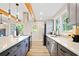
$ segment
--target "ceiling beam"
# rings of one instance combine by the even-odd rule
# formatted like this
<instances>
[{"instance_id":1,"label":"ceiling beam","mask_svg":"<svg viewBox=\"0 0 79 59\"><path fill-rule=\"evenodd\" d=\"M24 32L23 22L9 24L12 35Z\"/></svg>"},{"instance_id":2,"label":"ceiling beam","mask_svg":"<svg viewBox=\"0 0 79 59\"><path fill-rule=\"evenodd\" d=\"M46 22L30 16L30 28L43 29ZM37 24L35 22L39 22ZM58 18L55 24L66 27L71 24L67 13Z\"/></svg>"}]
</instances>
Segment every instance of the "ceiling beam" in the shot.
<instances>
[{"instance_id":1,"label":"ceiling beam","mask_svg":"<svg viewBox=\"0 0 79 59\"><path fill-rule=\"evenodd\" d=\"M2 9L0 9L0 13L8 17L9 17L10 14L11 17L12 18L17 22L21 22L16 20L18 19L17 18L11 14L8 13L8 12Z\"/></svg>"},{"instance_id":2,"label":"ceiling beam","mask_svg":"<svg viewBox=\"0 0 79 59\"><path fill-rule=\"evenodd\" d=\"M31 15L33 12L32 7L30 3L25 3L26 8L27 8Z\"/></svg>"},{"instance_id":3,"label":"ceiling beam","mask_svg":"<svg viewBox=\"0 0 79 59\"><path fill-rule=\"evenodd\" d=\"M32 6L30 3L25 3L25 7L27 8L33 19L35 22L36 19Z\"/></svg>"}]
</instances>

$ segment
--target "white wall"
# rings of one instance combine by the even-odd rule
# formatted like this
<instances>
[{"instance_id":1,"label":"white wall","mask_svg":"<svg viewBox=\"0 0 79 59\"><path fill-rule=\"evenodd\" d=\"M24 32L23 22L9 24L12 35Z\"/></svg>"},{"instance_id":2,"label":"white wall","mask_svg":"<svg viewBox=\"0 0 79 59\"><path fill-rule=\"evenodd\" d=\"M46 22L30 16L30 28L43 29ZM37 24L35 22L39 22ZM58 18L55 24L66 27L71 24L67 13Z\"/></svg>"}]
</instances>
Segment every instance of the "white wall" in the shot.
<instances>
[{"instance_id":1,"label":"white wall","mask_svg":"<svg viewBox=\"0 0 79 59\"><path fill-rule=\"evenodd\" d=\"M25 26L24 33L24 35L32 35L32 41L43 41L44 28L44 22L38 22L28 21ZM35 33L33 30L33 26L36 25L36 27L37 31Z\"/></svg>"},{"instance_id":2,"label":"white wall","mask_svg":"<svg viewBox=\"0 0 79 59\"><path fill-rule=\"evenodd\" d=\"M25 29L24 27L24 31L23 35L31 35L32 29L32 22L29 21L24 25Z\"/></svg>"},{"instance_id":3,"label":"white wall","mask_svg":"<svg viewBox=\"0 0 79 59\"><path fill-rule=\"evenodd\" d=\"M37 31L35 32L32 31L32 41L43 41L44 29L44 22L34 22L36 23L32 23L32 25L36 25Z\"/></svg>"},{"instance_id":4,"label":"white wall","mask_svg":"<svg viewBox=\"0 0 79 59\"><path fill-rule=\"evenodd\" d=\"M52 23L54 23L53 18L52 20L48 20L46 23L46 33L48 33L52 32L54 28L53 29L54 24Z\"/></svg>"}]
</instances>

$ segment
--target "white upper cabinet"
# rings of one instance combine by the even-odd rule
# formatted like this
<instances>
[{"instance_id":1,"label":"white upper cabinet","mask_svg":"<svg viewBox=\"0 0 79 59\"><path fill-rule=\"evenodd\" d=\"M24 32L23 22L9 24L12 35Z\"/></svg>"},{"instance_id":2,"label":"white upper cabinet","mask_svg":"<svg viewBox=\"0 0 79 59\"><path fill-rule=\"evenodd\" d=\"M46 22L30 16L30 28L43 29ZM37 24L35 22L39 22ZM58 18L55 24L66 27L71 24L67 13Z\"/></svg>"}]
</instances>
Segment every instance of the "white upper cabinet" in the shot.
<instances>
[{"instance_id":1,"label":"white upper cabinet","mask_svg":"<svg viewBox=\"0 0 79 59\"><path fill-rule=\"evenodd\" d=\"M77 25L79 25L79 3L77 3Z\"/></svg>"},{"instance_id":2,"label":"white upper cabinet","mask_svg":"<svg viewBox=\"0 0 79 59\"><path fill-rule=\"evenodd\" d=\"M73 25L76 24L76 3L69 3L71 4L67 4L68 11L69 15L69 20L70 18L69 23Z\"/></svg>"},{"instance_id":3,"label":"white upper cabinet","mask_svg":"<svg viewBox=\"0 0 79 59\"><path fill-rule=\"evenodd\" d=\"M69 15L69 20L70 18L69 23L72 25L77 25L75 24L79 25L79 3L69 3L68 5L67 3L67 8Z\"/></svg>"}]
</instances>

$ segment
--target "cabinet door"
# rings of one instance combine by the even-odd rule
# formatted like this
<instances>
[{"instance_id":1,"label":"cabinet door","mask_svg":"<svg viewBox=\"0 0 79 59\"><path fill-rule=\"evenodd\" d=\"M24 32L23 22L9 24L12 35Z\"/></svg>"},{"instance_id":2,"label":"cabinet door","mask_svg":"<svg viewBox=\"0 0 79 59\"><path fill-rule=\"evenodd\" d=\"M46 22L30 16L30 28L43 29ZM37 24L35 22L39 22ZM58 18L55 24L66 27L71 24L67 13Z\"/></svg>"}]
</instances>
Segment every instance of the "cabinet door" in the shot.
<instances>
[{"instance_id":1,"label":"cabinet door","mask_svg":"<svg viewBox=\"0 0 79 59\"><path fill-rule=\"evenodd\" d=\"M52 39L50 39L51 45L51 55L53 56L57 56L57 43Z\"/></svg>"},{"instance_id":2,"label":"cabinet door","mask_svg":"<svg viewBox=\"0 0 79 59\"><path fill-rule=\"evenodd\" d=\"M48 37L46 37L47 42L46 40L46 46L49 52L50 52L50 40L49 42L50 38Z\"/></svg>"},{"instance_id":3,"label":"cabinet door","mask_svg":"<svg viewBox=\"0 0 79 59\"><path fill-rule=\"evenodd\" d=\"M19 43L10 49L12 49L13 50L9 50L10 54L10 56L21 56L21 46L22 42Z\"/></svg>"},{"instance_id":4,"label":"cabinet door","mask_svg":"<svg viewBox=\"0 0 79 59\"><path fill-rule=\"evenodd\" d=\"M23 40L21 47L21 55L24 56L26 52L25 50L26 50L25 42Z\"/></svg>"},{"instance_id":5,"label":"cabinet door","mask_svg":"<svg viewBox=\"0 0 79 59\"><path fill-rule=\"evenodd\" d=\"M47 38L46 45L49 52L51 56L57 56L57 43L52 39L48 37Z\"/></svg>"},{"instance_id":6,"label":"cabinet door","mask_svg":"<svg viewBox=\"0 0 79 59\"><path fill-rule=\"evenodd\" d=\"M20 48L18 49L13 53L12 52L11 56L21 56L21 49Z\"/></svg>"},{"instance_id":7,"label":"cabinet door","mask_svg":"<svg viewBox=\"0 0 79 59\"><path fill-rule=\"evenodd\" d=\"M56 42L52 44L51 49L51 55L53 56L57 56L57 43Z\"/></svg>"},{"instance_id":8,"label":"cabinet door","mask_svg":"<svg viewBox=\"0 0 79 59\"><path fill-rule=\"evenodd\" d=\"M71 3L67 6L69 6L69 9L68 9L70 17L70 24L73 24L71 25L76 24L76 3Z\"/></svg>"},{"instance_id":9,"label":"cabinet door","mask_svg":"<svg viewBox=\"0 0 79 59\"><path fill-rule=\"evenodd\" d=\"M12 47L1 53L0 52L0 56L13 56L14 52L18 49L20 48L18 47L22 44L19 43L18 44Z\"/></svg>"}]
</instances>

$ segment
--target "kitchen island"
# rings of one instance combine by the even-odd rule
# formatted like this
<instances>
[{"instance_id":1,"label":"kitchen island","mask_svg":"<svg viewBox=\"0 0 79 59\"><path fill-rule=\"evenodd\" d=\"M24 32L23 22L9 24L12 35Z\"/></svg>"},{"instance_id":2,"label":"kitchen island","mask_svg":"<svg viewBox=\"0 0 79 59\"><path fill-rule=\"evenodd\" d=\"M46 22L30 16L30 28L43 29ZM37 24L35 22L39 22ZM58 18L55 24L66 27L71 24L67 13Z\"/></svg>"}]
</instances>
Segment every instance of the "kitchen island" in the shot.
<instances>
[{"instance_id":1,"label":"kitchen island","mask_svg":"<svg viewBox=\"0 0 79 59\"><path fill-rule=\"evenodd\" d=\"M79 55L79 43L73 42L73 38L66 36L55 36L48 34L46 35L47 41L50 41L45 45L48 46L48 44L49 44L51 48L49 48L50 50L49 51L51 55L55 54L52 52L54 51L56 56L61 56L59 55L64 56L74 56ZM53 42L51 45L50 42ZM55 51L56 51L56 52L55 53Z\"/></svg>"},{"instance_id":2,"label":"kitchen island","mask_svg":"<svg viewBox=\"0 0 79 59\"><path fill-rule=\"evenodd\" d=\"M30 48L30 36L21 36L15 37L9 36L7 37L0 37L0 56L22 56L26 55Z\"/></svg>"}]
</instances>

